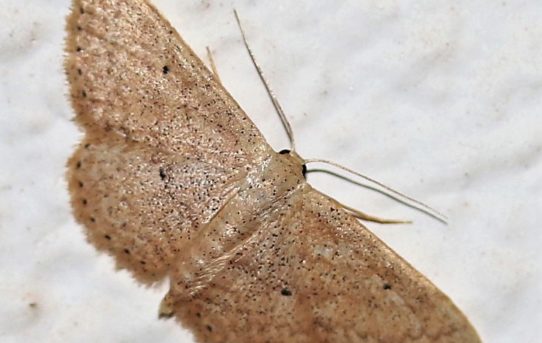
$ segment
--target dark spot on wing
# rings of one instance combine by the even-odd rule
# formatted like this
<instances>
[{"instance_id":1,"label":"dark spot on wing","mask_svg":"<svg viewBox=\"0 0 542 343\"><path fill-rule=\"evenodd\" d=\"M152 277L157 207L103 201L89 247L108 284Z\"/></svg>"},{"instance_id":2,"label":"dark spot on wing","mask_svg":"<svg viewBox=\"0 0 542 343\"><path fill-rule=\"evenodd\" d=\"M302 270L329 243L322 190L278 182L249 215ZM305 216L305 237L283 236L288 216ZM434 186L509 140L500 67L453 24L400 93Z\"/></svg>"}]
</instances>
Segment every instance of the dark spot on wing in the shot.
<instances>
[{"instance_id":1,"label":"dark spot on wing","mask_svg":"<svg viewBox=\"0 0 542 343\"><path fill-rule=\"evenodd\" d=\"M161 179L164 180L165 180L166 176L167 176L163 168L161 166L159 169L159 174Z\"/></svg>"}]
</instances>

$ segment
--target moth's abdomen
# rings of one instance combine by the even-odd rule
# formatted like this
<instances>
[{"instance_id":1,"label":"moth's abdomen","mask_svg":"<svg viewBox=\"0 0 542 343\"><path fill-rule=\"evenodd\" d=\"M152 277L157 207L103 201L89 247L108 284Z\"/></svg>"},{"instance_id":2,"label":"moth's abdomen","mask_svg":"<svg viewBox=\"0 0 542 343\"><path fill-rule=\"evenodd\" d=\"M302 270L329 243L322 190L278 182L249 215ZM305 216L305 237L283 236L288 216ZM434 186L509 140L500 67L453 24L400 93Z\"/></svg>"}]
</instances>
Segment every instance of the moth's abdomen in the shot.
<instances>
[{"instance_id":1,"label":"moth's abdomen","mask_svg":"<svg viewBox=\"0 0 542 343\"><path fill-rule=\"evenodd\" d=\"M257 238L261 229L265 224L268 215L280 210L286 199L296 192L300 191L305 182L301 171L301 165L292 162L289 158L277 154L271 156L254 166L236 188L224 197L226 199L220 209L193 237L190 243L177 257L171 273L171 289L168 296L168 301L181 302L193 297L203 289L214 285L216 275L243 254L241 247L248 242Z\"/></svg>"}]
</instances>

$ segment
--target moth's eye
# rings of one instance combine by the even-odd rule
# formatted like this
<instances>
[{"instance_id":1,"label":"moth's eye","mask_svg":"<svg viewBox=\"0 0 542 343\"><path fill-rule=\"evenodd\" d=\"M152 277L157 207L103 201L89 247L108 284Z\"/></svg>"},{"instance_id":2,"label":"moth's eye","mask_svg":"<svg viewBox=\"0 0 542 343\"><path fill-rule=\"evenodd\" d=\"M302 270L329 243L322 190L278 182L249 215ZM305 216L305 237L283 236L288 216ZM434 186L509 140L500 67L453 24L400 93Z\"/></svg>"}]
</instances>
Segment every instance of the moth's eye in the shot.
<instances>
[{"instance_id":1,"label":"moth's eye","mask_svg":"<svg viewBox=\"0 0 542 343\"><path fill-rule=\"evenodd\" d=\"M290 152L290 150L286 149L284 149L280 151L279 154L289 154Z\"/></svg>"},{"instance_id":2,"label":"moth's eye","mask_svg":"<svg viewBox=\"0 0 542 343\"><path fill-rule=\"evenodd\" d=\"M306 177L307 169L306 164L303 164L302 167L302 174L305 179Z\"/></svg>"}]
</instances>

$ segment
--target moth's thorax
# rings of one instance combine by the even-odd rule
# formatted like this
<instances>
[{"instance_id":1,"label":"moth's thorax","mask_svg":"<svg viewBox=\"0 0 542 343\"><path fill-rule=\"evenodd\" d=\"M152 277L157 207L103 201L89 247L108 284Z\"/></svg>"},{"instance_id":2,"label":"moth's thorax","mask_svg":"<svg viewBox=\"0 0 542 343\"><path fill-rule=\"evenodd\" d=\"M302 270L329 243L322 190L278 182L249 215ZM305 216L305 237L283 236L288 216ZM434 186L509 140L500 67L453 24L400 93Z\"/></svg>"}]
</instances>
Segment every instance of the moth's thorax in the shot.
<instances>
[{"instance_id":1,"label":"moth's thorax","mask_svg":"<svg viewBox=\"0 0 542 343\"><path fill-rule=\"evenodd\" d=\"M245 184L240 190L240 194L248 200L247 206L252 207L252 205L259 208L268 204L270 205L280 198L284 197L298 189L300 185L305 184L305 179L303 173L303 161L295 152L286 154L276 153L270 154L252 169L247 176Z\"/></svg>"},{"instance_id":2,"label":"moth's thorax","mask_svg":"<svg viewBox=\"0 0 542 343\"><path fill-rule=\"evenodd\" d=\"M179 258L173 273L173 278L179 280L173 286L162 304L162 308L170 309L174 302L192 297L210 284L214 277L214 273L206 272L206 267L216 259L226 258L239 243L254 235L266 222L270 213L283 210L287 203L286 199L301 189L306 183L302 172L303 168L303 162L297 155L272 153L259 161L252 167L237 190L220 210L199 232L198 239L192 242L190 246L183 250L183 256Z\"/></svg>"},{"instance_id":3,"label":"moth's thorax","mask_svg":"<svg viewBox=\"0 0 542 343\"><path fill-rule=\"evenodd\" d=\"M72 12L67 24L66 69L77 123L86 131L84 141L69 162L69 184L74 212L79 222L86 226L89 240L99 248L115 256L118 266L132 271L137 278L149 285L170 276L171 288L161 307L161 315L174 315L193 331L198 342L391 342L480 343L476 333L458 309L427 280L363 227L339 203L308 187L303 175L305 161L293 151L273 152L262 135L218 80L148 0L73 0Z\"/></svg>"}]
</instances>

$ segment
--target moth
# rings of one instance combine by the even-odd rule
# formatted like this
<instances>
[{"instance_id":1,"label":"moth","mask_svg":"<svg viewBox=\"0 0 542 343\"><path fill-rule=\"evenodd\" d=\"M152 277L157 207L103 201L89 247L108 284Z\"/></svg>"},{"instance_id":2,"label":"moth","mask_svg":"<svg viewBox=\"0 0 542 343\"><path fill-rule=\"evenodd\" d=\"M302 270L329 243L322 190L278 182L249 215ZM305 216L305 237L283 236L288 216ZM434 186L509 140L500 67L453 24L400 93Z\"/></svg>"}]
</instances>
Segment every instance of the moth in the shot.
<instances>
[{"instance_id":1,"label":"moth","mask_svg":"<svg viewBox=\"0 0 542 343\"><path fill-rule=\"evenodd\" d=\"M341 204L314 189L306 182L303 171L305 161L292 151L275 152L242 109L172 27L149 2L142 0L75 0L68 21L65 65L76 122L86 134L68 163L69 190L75 217L86 229L89 241L99 249L114 256L118 267L128 269L139 282L149 285L169 277L170 287L160 307L161 316L174 316L193 333L199 342L480 342L477 334L460 310L430 282L370 232Z\"/></svg>"}]
</instances>

